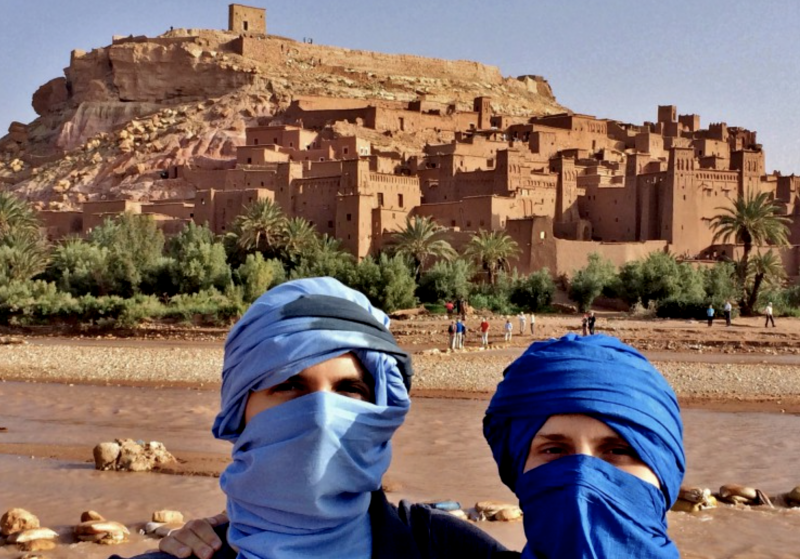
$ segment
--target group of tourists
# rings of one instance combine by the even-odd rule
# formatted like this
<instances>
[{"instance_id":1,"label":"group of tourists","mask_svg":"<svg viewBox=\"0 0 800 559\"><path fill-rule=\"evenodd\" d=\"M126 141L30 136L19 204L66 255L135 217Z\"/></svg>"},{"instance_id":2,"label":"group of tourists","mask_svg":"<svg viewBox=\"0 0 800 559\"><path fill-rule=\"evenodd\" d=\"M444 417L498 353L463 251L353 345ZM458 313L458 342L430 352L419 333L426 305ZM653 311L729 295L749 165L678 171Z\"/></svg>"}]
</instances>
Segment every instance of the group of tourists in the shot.
<instances>
[{"instance_id":1,"label":"group of tourists","mask_svg":"<svg viewBox=\"0 0 800 559\"><path fill-rule=\"evenodd\" d=\"M449 340L448 347L453 351L460 349L464 349L464 345L468 329L465 318L460 317L455 320L451 320L448 326L448 332ZM491 327L488 317L484 316L479 324L478 329L481 339L481 348L489 348L489 331ZM510 318L507 317L503 327L503 336L505 342L510 342L513 337L513 326ZM519 335L525 334L528 316L521 311L518 316L519 326ZM535 336L535 317L534 313L530 313L530 332L531 336Z\"/></svg>"},{"instance_id":2,"label":"group of tourists","mask_svg":"<svg viewBox=\"0 0 800 559\"><path fill-rule=\"evenodd\" d=\"M259 298L232 329L225 344L220 411L212 427L215 437L232 442L232 461L219 479L227 500L226 515L193 521L161 542L161 549L178 557L266 559L302 557L372 559L391 558L607 558L612 557L675 558L680 555L667 533L666 513L676 499L685 468L681 417L675 394L660 373L636 350L609 336L567 336L534 343L506 369L484 416L484 434L501 479L519 498L527 544L521 553L512 552L468 522L421 504L389 504L380 486L391 459L391 438L409 411L412 374L411 359L390 334L388 317L359 293L330 278L311 278L282 283ZM150 553L139 558L168 559L166 553Z\"/></svg>"},{"instance_id":3,"label":"group of tourists","mask_svg":"<svg viewBox=\"0 0 800 559\"><path fill-rule=\"evenodd\" d=\"M764 327L768 327L770 324L775 327L774 313L773 308L773 304L770 300L764 309L765 322ZM726 301L723 307L723 314L727 328L732 325L732 313L733 307L729 299ZM708 307L706 310L707 327L712 327L716 312L712 303Z\"/></svg>"}]
</instances>

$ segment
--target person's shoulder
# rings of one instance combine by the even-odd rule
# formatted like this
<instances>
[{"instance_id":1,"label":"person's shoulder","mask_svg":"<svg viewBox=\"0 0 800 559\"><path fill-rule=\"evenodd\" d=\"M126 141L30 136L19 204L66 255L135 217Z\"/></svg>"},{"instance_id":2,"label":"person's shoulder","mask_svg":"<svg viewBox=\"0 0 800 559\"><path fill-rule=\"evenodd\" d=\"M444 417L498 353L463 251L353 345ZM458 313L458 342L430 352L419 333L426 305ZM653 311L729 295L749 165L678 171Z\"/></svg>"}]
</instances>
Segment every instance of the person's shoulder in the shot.
<instances>
[{"instance_id":1,"label":"person's shoulder","mask_svg":"<svg viewBox=\"0 0 800 559\"><path fill-rule=\"evenodd\" d=\"M482 559L506 556L499 553L508 551L502 544L469 522L456 517L449 513L424 504L413 504L405 500L400 502L398 509L401 520L411 528L423 557L434 559L445 557L458 557L468 559Z\"/></svg>"}]
</instances>

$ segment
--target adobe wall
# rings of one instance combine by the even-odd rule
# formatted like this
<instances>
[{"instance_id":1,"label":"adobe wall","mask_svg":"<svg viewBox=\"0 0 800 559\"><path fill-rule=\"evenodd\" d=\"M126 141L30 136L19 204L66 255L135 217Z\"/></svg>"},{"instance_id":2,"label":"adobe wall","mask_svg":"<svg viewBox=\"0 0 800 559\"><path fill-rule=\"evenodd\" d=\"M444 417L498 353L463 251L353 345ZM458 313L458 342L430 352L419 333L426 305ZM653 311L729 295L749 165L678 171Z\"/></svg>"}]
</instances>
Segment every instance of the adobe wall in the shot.
<instances>
[{"instance_id":1,"label":"adobe wall","mask_svg":"<svg viewBox=\"0 0 800 559\"><path fill-rule=\"evenodd\" d=\"M588 189L585 198L586 215L590 217L592 223L593 233L597 238L612 242L628 242L635 241L637 237L636 222L637 205L636 196L637 190L635 186L628 188L624 187L602 186L601 187Z\"/></svg>"},{"instance_id":2,"label":"adobe wall","mask_svg":"<svg viewBox=\"0 0 800 559\"><path fill-rule=\"evenodd\" d=\"M141 214L160 215L185 221L192 220L194 216L194 205L185 203L181 201L175 201L171 203L159 203L143 204L141 210Z\"/></svg>"},{"instance_id":3,"label":"adobe wall","mask_svg":"<svg viewBox=\"0 0 800 559\"><path fill-rule=\"evenodd\" d=\"M83 223L83 211L65 211L39 210L36 215L42 223L47 237L51 241L63 238L72 235L80 235L84 232Z\"/></svg>"},{"instance_id":4,"label":"adobe wall","mask_svg":"<svg viewBox=\"0 0 800 559\"><path fill-rule=\"evenodd\" d=\"M228 191L218 191L214 192L212 208L212 217L209 221L210 225L213 224L212 230L217 234L223 234L230 230L231 225L237 216L243 213L243 209L257 200L266 199L274 200L274 192L266 189L252 189Z\"/></svg>"},{"instance_id":5,"label":"adobe wall","mask_svg":"<svg viewBox=\"0 0 800 559\"><path fill-rule=\"evenodd\" d=\"M290 217L302 217L311 223L319 233L333 235L337 234L335 213L338 205L338 195L340 188L340 177L328 177L328 178L296 179L292 184L293 196L292 207L285 210Z\"/></svg>"},{"instance_id":6,"label":"adobe wall","mask_svg":"<svg viewBox=\"0 0 800 559\"><path fill-rule=\"evenodd\" d=\"M184 180L192 184L198 190L204 190L214 188L219 189L223 189L226 182L226 174L230 171L226 170L207 170L191 169L184 167L180 172Z\"/></svg>"},{"instance_id":7,"label":"adobe wall","mask_svg":"<svg viewBox=\"0 0 800 559\"><path fill-rule=\"evenodd\" d=\"M336 231L335 236L341 241L343 249L353 254L360 260L370 253L372 246L372 210L374 206L374 197L358 195L351 195L339 196L337 201L336 214Z\"/></svg>"},{"instance_id":8,"label":"adobe wall","mask_svg":"<svg viewBox=\"0 0 800 559\"><path fill-rule=\"evenodd\" d=\"M554 224L552 218L544 216L535 216L529 218L508 220L506 227L506 232L517 244L520 250L519 257L510 261L510 265L520 273L526 275L539 270L546 269L553 275L557 269L556 246L553 231Z\"/></svg>"},{"instance_id":9,"label":"adobe wall","mask_svg":"<svg viewBox=\"0 0 800 559\"><path fill-rule=\"evenodd\" d=\"M239 4L229 4L229 19L228 30L237 33L255 33L266 34L266 10L263 8L252 7Z\"/></svg>"},{"instance_id":10,"label":"adobe wall","mask_svg":"<svg viewBox=\"0 0 800 559\"><path fill-rule=\"evenodd\" d=\"M351 72L361 72L365 74L397 76L423 76L458 82L478 82L496 84L503 82L502 74L498 68L469 61L453 61L409 55L397 55L304 43L272 36L262 38L245 36L240 38L235 47L239 54L259 61L276 64L306 63L317 66L340 67L346 68Z\"/></svg>"},{"instance_id":11,"label":"adobe wall","mask_svg":"<svg viewBox=\"0 0 800 559\"><path fill-rule=\"evenodd\" d=\"M576 241L561 239L555 239L556 260L555 275L566 274L570 277L576 271L588 265L588 257L593 253L598 253L618 267L629 261L640 259L655 251L664 251L667 246L666 241L655 241L624 243L611 243L587 241Z\"/></svg>"}]
</instances>

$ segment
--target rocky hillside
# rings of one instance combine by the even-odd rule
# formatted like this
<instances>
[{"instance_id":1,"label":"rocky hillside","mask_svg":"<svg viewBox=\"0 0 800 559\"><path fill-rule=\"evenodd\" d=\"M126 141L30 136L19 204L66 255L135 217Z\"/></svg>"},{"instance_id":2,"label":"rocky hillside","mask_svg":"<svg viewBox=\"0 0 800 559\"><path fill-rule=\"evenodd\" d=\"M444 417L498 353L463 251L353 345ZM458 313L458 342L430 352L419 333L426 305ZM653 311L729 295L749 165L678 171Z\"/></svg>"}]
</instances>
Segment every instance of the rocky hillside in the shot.
<instances>
[{"instance_id":1,"label":"rocky hillside","mask_svg":"<svg viewBox=\"0 0 800 559\"><path fill-rule=\"evenodd\" d=\"M0 183L45 208L69 209L86 200L124 196L133 199L159 199L193 195L191 185L161 179L161 171L172 165L188 164L208 169L230 166L237 145L243 144L245 127L270 122L299 95L383 101L409 101L424 95L428 100L456 104L459 110L471 110L474 97L490 95L495 112L510 115L535 115L562 112L545 80L535 76L505 79L497 68L466 61L448 61L401 55L391 55L308 44L273 36L241 36L227 32L202 30L173 30L159 37L117 37L111 45L88 52L74 51L65 74L41 86L32 99L38 118L28 125L15 122L0 143ZM378 149L418 152L426 142L437 141L435 134L389 137L362 130ZM360 133L351 126L339 129Z\"/></svg>"}]
</instances>

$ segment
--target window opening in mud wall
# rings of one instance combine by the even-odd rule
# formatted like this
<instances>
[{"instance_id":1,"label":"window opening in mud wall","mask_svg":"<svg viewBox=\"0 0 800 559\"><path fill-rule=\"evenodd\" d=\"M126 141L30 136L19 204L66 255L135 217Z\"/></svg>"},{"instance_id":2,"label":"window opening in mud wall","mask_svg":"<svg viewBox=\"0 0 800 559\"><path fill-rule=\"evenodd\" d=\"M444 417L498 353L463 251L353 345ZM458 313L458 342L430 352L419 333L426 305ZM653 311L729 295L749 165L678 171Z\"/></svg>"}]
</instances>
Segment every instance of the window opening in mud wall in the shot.
<instances>
[{"instance_id":1,"label":"window opening in mud wall","mask_svg":"<svg viewBox=\"0 0 800 559\"><path fill-rule=\"evenodd\" d=\"M378 193L378 203L380 207L383 207L384 205L384 194L382 193Z\"/></svg>"},{"instance_id":2,"label":"window opening in mud wall","mask_svg":"<svg viewBox=\"0 0 800 559\"><path fill-rule=\"evenodd\" d=\"M400 208L404 207L404 201L403 194L398 194L398 204Z\"/></svg>"},{"instance_id":3,"label":"window opening in mud wall","mask_svg":"<svg viewBox=\"0 0 800 559\"><path fill-rule=\"evenodd\" d=\"M243 29L244 31L248 31L249 26L247 21L244 21L243 24Z\"/></svg>"}]
</instances>

